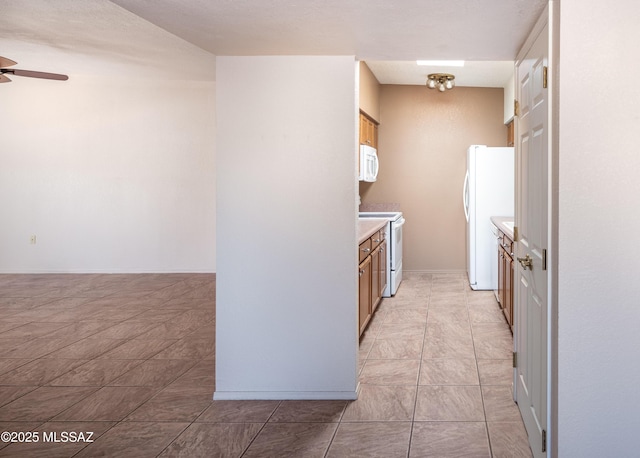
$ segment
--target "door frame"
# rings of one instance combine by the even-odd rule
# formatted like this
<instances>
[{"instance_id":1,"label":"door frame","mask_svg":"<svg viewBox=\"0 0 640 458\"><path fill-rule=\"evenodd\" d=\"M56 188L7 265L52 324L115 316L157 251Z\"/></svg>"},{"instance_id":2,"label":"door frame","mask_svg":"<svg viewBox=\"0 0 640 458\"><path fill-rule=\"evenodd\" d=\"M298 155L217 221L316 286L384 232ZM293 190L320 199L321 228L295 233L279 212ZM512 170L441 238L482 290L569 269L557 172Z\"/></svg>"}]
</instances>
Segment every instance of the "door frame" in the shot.
<instances>
[{"instance_id":1,"label":"door frame","mask_svg":"<svg viewBox=\"0 0 640 458\"><path fill-rule=\"evenodd\" d=\"M549 243L548 266L548 285L547 362L548 379L547 384L547 394L548 456L554 457L558 455L557 425L558 425L558 296L558 216L559 212L558 201L559 127L558 123L559 117L559 74L560 0L550 0L548 5L549 13L549 74L548 78L549 96L549 130L548 193L548 236Z\"/></svg>"}]
</instances>

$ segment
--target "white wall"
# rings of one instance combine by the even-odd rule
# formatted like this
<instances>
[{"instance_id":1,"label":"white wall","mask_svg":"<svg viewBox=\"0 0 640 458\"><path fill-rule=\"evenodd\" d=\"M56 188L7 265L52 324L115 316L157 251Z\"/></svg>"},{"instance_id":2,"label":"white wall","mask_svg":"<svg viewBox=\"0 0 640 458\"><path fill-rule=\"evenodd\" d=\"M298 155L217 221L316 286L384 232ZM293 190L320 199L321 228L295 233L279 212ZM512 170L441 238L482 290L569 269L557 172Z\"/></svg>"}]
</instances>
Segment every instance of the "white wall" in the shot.
<instances>
[{"instance_id":1,"label":"white wall","mask_svg":"<svg viewBox=\"0 0 640 458\"><path fill-rule=\"evenodd\" d=\"M638 434L640 430L640 356L640 284L637 267L640 257L640 179L640 155L637 144L639 121L640 87L632 80L640 71L640 63L633 48L640 40L640 30L637 19L640 15L640 3L634 0L622 0L613 5L602 2L575 0L562 0L560 7L559 142L558 199L559 210L558 233L558 457L629 457L638 455ZM609 84L613 75L619 84Z\"/></svg>"},{"instance_id":2,"label":"white wall","mask_svg":"<svg viewBox=\"0 0 640 458\"><path fill-rule=\"evenodd\" d=\"M49 81L14 77L12 82L1 86L2 121L0 125L0 216L0 272L136 272L215 271L215 180L214 157L215 127L215 83L137 77L133 65L130 72L107 76L71 73L68 82ZM30 244L30 235L36 235L36 245ZM46 68L47 59L43 58L41 68ZM47 56L46 46L38 51Z\"/></svg>"},{"instance_id":3,"label":"white wall","mask_svg":"<svg viewBox=\"0 0 640 458\"><path fill-rule=\"evenodd\" d=\"M355 399L357 354L356 163L357 122L356 65L354 57L218 57L216 62L217 146L217 250L216 399Z\"/></svg>"}]
</instances>

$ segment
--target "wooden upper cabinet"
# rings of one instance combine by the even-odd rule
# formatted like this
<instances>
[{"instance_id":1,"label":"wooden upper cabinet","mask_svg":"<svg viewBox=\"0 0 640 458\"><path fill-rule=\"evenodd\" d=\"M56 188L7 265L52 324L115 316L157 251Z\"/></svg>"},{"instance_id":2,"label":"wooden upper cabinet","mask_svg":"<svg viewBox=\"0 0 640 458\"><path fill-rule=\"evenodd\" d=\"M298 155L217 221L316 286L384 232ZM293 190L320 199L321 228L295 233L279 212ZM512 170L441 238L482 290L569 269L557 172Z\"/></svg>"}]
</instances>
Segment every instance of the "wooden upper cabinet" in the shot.
<instances>
[{"instance_id":1,"label":"wooden upper cabinet","mask_svg":"<svg viewBox=\"0 0 640 458\"><path fill-rule=\"evenodd\" d=\"M514 145L514 121L512 120L506 125L507 129L507 146L513 147Z\"/></svg>"},{"instance_id":2,"label":"wooden upper cabinet","mask_svg":"<svg viewBox=\"0 0 640 458\"><path fill-rule=\"evenodd\" d=\"M378 149L378 126L377 124L373 124L372 127L373 131L372 138L372 146L376 149Z\"/></svg>"},{"instance_id":3,"label":"wooden upper cabinet","mask_svg":"<svg viewBox=\"0 0 640 458\"><path fill-rule=\"evenodd\" d=\"M368 116L361 112L360 115L360 125L359 132L360 144L368 145L373 147L377 149L378 143L378 124L372 119L368 117Z\"/></svg>"},{"instance_id":4,"label":"wooden upper cabinet","mask_svg":"<svg viewBox=\"0 0 640 458\"><path fill-rule=\"evenodd\" d=\"M368 134L368 119L361 113L360 112L359 121L359 143L362 144L367 144Z\"/></svg>"}]
</instances>

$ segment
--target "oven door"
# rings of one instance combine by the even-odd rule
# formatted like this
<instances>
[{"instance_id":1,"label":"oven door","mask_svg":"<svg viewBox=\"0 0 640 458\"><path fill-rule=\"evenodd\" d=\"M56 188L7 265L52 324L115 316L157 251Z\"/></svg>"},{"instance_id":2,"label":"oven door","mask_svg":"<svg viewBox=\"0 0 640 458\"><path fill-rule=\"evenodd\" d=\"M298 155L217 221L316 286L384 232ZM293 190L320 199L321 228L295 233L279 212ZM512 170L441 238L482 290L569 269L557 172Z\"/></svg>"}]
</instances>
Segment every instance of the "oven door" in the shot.
<instances>
[{"instance_id":1,"label":"oven door","mask_svg":"<svg viewBox=\"0 0 640 458\"><path fill-rule=\"evenodd\" d=\"M390 251L391 257L390 261L391 267L391 295L395 295L402 280L403 235L403 226L405 223L405 218L402 216L396 220L391 222L391 247Z\"/></svg>"}]
</instances>

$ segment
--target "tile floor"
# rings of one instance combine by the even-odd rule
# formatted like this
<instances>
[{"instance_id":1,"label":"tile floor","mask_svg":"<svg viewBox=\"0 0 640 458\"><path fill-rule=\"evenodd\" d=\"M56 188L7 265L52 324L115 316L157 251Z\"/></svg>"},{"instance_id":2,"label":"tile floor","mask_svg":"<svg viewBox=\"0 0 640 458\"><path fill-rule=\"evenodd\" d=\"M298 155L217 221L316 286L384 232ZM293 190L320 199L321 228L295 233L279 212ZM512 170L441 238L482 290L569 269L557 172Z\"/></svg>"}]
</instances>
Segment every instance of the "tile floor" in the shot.
<instances>
[{"instance_id":1,"label":"tile floor","mask_svg":"<svg viewBox=\"0 0 640 458\"><path fill-rule=\"evenodd\" d=\"M472 292L466 285L463 275L407 274L396 297L384 299L362 339L360 351L360 393L358 401L211 401L214 385L215 275L200 274L85 275L0 275L0 431L31 432L32 443L0 443L0 456L23 457L265 457L531 457L520 415L511 398L511 335L491 292ZM76 440L70 433L92 433L91 442Z\"/></svg>"}]
</instances>

